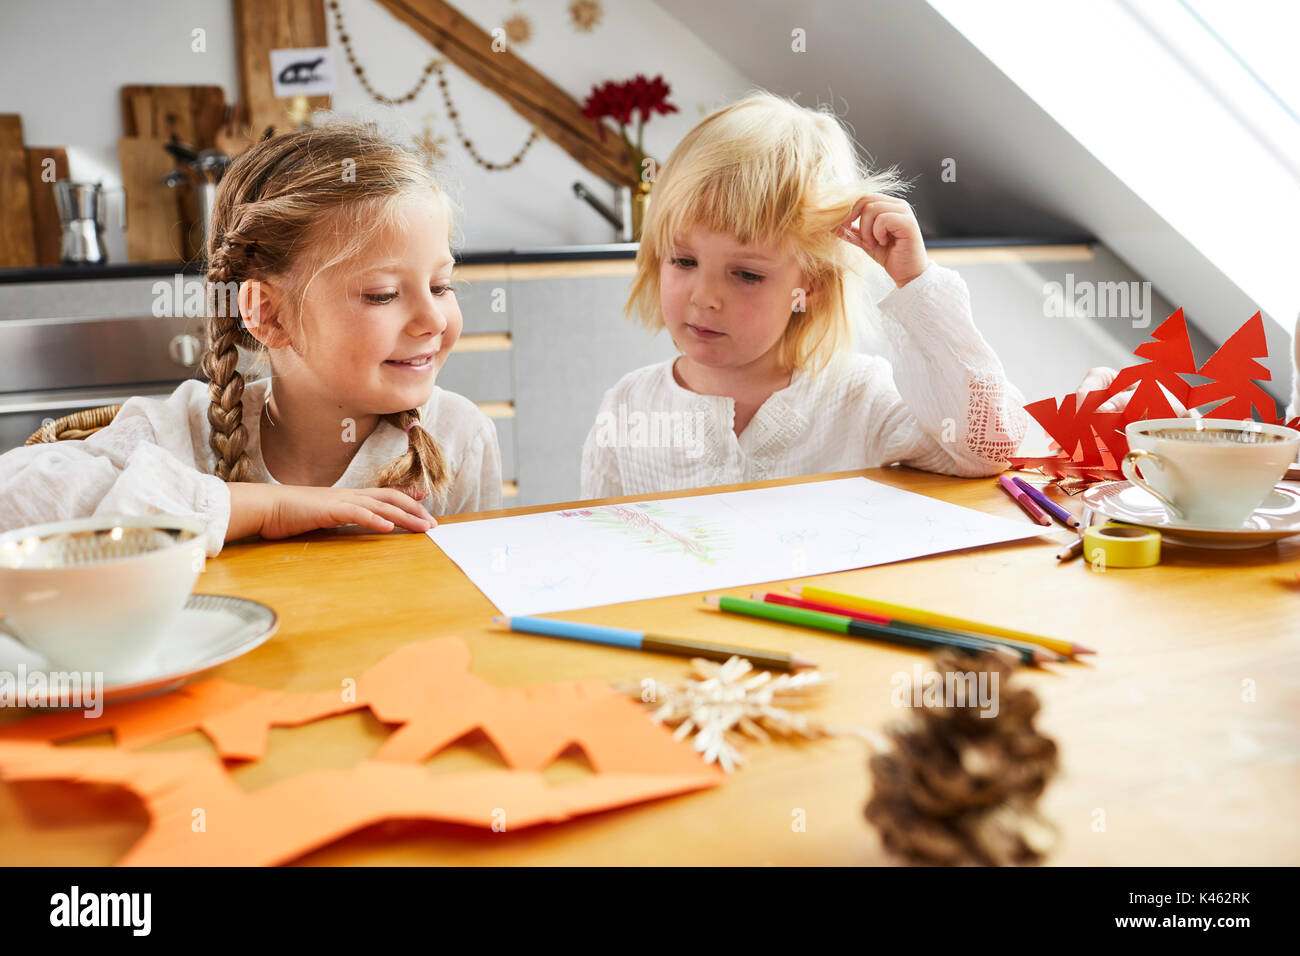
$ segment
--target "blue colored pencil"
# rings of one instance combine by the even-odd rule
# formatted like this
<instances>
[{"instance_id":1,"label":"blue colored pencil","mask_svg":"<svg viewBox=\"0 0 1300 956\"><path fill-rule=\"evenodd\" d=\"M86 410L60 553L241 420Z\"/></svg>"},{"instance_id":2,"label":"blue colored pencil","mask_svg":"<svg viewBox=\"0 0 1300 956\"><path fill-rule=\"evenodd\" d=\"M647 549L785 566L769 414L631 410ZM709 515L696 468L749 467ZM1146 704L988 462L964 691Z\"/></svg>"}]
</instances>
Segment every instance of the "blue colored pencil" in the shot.
<instances>
[{"instance_id":1,"label":"blue colored pencil","mask_svg":"<svg viewBox=\"0 0 1300 956\"><path fill-rule=\"evenodd\" d=\"M1012 481L1027 494L1042 508L1068 527L1076 529L1079 525L1079 521L1059 505L1046 496L1042 491L1034 487L1018 476L1013 476Z\"/></svg>"},{"instance_id":2,"label":"blue colored pencil","mask_svg":"<svg viewBox=\"0 0 1300 956\"><path fill-rule=\"evenodd\" d=\"M788 653L767 651L666 636L625 629L538 617L520 616L496 616L493 621L508 627L513 631L687 657L699 657L723 663L734 656L746 658L757 668L788 671L816 667L814 663Z\"/></svg>"}]
</instances>

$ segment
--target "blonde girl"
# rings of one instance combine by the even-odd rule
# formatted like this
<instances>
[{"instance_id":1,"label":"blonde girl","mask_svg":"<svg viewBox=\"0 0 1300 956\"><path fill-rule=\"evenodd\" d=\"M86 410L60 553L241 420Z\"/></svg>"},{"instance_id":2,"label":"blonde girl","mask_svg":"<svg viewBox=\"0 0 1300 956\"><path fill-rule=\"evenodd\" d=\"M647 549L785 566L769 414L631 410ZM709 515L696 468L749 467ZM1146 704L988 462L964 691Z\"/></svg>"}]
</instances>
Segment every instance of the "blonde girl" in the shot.
<instances>
[{"instance_id":1,"label":"blonde girl","mask_svg":"<svg viewBox=\"0 0 1300 956\"><path fill-rule=\"evenodd\" d=\"M354 523L376 531L429 529L435 515L500 507L500 458L494 425L470 401L434 385L463 324L451 282L452 204L423 163L367 126L338 123L267 138L237 158L218 188L207 251L210 313L201 368L208 381L188 380L165 399L131 398L108 426L84 440L28 446L0 455L0 529L102 513L200 515L207 523L210 555L225 542L254 534L276 539L323 527ZM270 376L247 382L238 367L241 348L270 364Z\"/></svg>"},{"instance_id":2,"label":"blonde girl","mask_svg":"<svg viewBox=\"0 0 1300 956\"><path fill-rule=\"evenodd\" d=\"M898 462L931 471L971 476L1000 472L1025 435L1023 401L973 323L966 285L957 273L929 261L915 217L892 173L873 174L858 160L850 137L836 117L767 93L755 93L704 118L675 148L656 179L627 308L652 330L666 327L680 354L672 360L632 371L607 392L583 451L582 490L584 498L653 492L887 465ZM608 426L638 413L674 423L675 430L659 429L653 442ZM855 334L871 326L884 336L893 361L855 351Z\"/></svg>"}]
</instances>

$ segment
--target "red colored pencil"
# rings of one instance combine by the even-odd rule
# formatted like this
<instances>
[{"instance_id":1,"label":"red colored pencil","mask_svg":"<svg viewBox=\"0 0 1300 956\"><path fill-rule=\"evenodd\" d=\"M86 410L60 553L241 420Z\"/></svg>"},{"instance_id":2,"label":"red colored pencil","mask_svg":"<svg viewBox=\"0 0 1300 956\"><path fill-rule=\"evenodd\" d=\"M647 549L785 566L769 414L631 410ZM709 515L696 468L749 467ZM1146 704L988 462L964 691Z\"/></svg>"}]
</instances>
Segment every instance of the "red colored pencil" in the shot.
<instances>
[{"instance_id":1,"label":"red colored pencil","mask_svg":"<svg viewBox=\"0 0 1300 956\"><path fill-rule=\"evenodd\" d=\"M868 612L849 609L821 602L807 600L790 595L773 592L755 592L750 596L754 600L834 614L849 617L870 623L888 624L892 621L889 617Z\"/></svg>"},{"instance_id":2,"label":"red colored pencil","mask_svg":"<svg viewBox=\"0 0 1300 956\"><path fill-rule=\"evenodd\" d=\"M956 637L974 638L1005 647L1014 651L1028 654L1036 665L1046 661L1055 662L1066 660L1065 656L1055 651L1040 646L1005 638L913 624L904 621L873 613L805 599L781 593L760 591L751 594L752 600L829 613L882 626L894 625L926 632Z\"/></svg>"}]
</instances>

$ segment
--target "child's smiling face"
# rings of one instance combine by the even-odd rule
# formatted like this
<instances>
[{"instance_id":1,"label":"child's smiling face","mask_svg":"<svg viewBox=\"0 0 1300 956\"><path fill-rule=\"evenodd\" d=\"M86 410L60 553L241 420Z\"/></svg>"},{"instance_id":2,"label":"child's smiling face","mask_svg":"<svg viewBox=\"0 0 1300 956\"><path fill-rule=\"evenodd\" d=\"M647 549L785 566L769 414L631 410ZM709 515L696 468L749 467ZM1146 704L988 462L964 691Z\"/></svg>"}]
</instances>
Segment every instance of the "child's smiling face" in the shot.
<instances>
[{"instance_id":1,"label":"child's smiling face","mask_svg":"<svg viewBox=\"0 0 1300 956\"><path fill-rule=\"evenodd\" d=\"M453 262L449 247L448 219L442 204L432 198L414 197L401 200L396 223L381 230L357 259L326 271L310 286L303 303L306 331L302 366L310 371L320 392L361 413L384 415L422 406L433 392L435 377L462 331L463 320L451 282Z\"/></svg>"},{"instance_id":2,"label":"child's smiling face","mask_svg":"<svg viewBox=\"0 0 1300 956\"><path fill-rule=\"evenodd\" d=\"M773 359L790 320L796 289L806 289L802 272L793 256L774 243L743 245L729 234L712 232L696 225L675 237L673 253L660 267L660 296L665 323L673 339L688 359L710 368L743 369Z\"/></svg>"}]
</instances>

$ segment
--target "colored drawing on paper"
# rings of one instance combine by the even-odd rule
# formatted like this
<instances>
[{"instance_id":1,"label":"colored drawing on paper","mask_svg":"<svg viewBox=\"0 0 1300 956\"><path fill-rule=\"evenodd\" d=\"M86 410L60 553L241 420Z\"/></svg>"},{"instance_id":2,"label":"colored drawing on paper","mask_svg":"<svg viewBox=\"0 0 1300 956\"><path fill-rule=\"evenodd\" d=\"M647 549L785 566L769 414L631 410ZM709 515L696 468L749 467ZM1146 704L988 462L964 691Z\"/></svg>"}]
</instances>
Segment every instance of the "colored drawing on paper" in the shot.
<instances>
[{"instance_id":1,"label":"colored drawing on paper","mask_svg":"<svg viewBox=\"0 0 1300 956\"><path fill-rule=\"evenodd\" d=\"M503 614L537 614L774 581L886 563L934 553L1037 536L1043 530L860 478L850 478L643 502L576 508L440 526L428 533ZM503 571L501 557L507 549L512 558Z\"/></svg>"},{"instance_id":2,"label":"colored drawing on paper","mask_svg":"<svg viewBox=\"0 0 1300 956\"><path fill-rule=\"evenodd\" d=\"M726 550L729 542L726 530L694 515L676 513L652 502L636 502L622 505L612 505L558 512L560 517L582 519L596 526L622 534L651 552L685 556L713 565ZM676 524L680 530L670 526Z\"/></svg>"}]
</instances>

